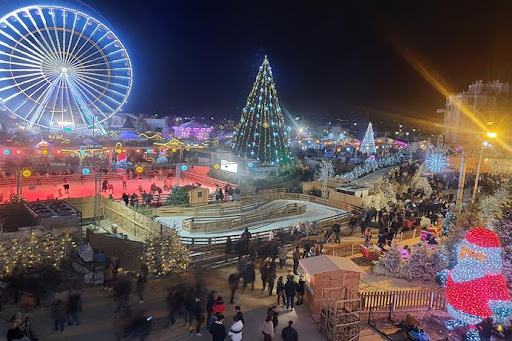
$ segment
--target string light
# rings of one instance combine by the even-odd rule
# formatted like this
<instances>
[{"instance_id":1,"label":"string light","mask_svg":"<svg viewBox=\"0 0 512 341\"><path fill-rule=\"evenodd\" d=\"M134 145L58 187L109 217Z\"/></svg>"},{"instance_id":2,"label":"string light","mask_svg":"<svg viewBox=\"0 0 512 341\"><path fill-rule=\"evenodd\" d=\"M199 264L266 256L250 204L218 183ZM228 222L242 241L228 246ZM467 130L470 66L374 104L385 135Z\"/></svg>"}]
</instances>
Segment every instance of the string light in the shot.
<instances>
[{"instance_id":1,"label":"string light","mask_svg":"<svg viewBox=\"0 0 512 341\"><path fill-rule=\"evenodd\" d=\"M371 121L368 126L360 146L361 153L374 154L376 153L376 148L375 144L373 127Z\"/></svg>"},{"instance_id":2,"label":"string light","mask_svg":"<svg viewBox=\"0 0 512 341\"><path fill-rule=\"evenodd\" d=\"M174 229L170 229L163 234L153 239L149 242L144 254L142 260L148 267L149 272L157 276L163 276L180 273L187 269L190 261L187 248L180 241L177 233Z\"/></svg>"},{"instance_id":3,"label":"string light","mask_svg":"<svg viewBox=\"0 0 512 341\"><path fill-rule=\"evenodd\" d=\"M232 150L236 155L258 160L262 166L274 165L283 166L290 165L292 161L291 155L288 147L288 136L284 124L284 120L279 103L278 97L269 62L266 55L261 65L252 89L247 99L245 107L242 110L242 115L233 139Z\"/></svg>"},{"instance_id":4,"label":"string light","mask_svg":"<svg viewBox=\"0 0 512 341\"><path fill-rule=\"evenodd\" d=\"M476 325L484 319L489 317L498 322L505 320L512 312L512 301L502 271L502 261L500 255L502 251L500 240L496 233L484 228L477 227L472 229L467 233L457 249L457 264L452 271L448 273L446 284L447 311L462 324ZM453 327L454 323L452 321L448 326Z\"/></svg>"}]
</instances>

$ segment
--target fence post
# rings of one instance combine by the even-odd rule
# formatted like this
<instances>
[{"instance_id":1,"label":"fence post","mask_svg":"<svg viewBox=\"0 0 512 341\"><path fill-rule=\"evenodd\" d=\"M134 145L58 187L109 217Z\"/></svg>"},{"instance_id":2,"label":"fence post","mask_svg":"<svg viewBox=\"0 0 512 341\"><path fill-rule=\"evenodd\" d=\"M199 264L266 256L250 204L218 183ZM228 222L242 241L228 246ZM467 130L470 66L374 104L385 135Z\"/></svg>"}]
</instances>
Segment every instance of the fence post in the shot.
<instances>
[{"instance_id":1,"label":"fence post","mask_svg":"<svg viewBox=\"0 0 512 341\"><path fill-rule=\"evenodd\" d=\"M431 298L430 296L430 301L429 310L433 309L434 305L435 294L436 293L432 292L430 294Z\"/></svg>"}]
</instances>

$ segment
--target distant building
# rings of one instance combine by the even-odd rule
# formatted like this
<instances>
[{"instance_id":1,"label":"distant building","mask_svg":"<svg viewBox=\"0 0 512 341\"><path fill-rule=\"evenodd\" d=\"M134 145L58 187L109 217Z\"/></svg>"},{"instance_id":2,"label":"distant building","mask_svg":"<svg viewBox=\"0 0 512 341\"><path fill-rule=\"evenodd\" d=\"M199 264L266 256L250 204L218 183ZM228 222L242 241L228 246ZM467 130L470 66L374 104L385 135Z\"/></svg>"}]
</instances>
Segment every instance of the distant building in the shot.
<instances>
[{"instance_id":1,"label":"distant building","mask_svg":"<svg viewBox=\"0 0 512 341\"><path fill-rule=\"evenodd\" d=\"M477 135L481 133L483 129L480 127L465 113L463 108L467 108L470 113L477 119L484 124L494 122L497 127L502 125L505 121L509 121L511 114L511 102L512 94L509 83L501 82L497 80L492 82L483 83L482 79L468 86L468 90L455 94L450 95L447 99L445 108L437 111L444 114L443 135L445 142L453 144L466 144L476 140Z\"/></svg>"}]
</instances>

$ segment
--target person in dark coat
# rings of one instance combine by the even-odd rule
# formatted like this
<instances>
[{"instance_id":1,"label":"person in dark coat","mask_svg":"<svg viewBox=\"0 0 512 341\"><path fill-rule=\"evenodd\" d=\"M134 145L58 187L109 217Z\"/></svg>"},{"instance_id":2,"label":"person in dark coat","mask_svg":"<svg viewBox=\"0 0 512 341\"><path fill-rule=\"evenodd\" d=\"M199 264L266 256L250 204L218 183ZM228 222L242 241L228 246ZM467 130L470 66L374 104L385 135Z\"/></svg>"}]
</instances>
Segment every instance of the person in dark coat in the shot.
<instances>
[{"instance_id":1,"label":"person in dark coat","mask_svg":"<svg viewBox=\"0 0 512 341\"><path fill-rule=\"evenodd\" d=\"M81 305L80 300L80 294L76 291L72 291L68 299L67 313L68 315L68 325L72 325L74 324L79 325L79 321L78 316L79 306Z\"/></svg>"},{"instance_id":2,"label":"person in dark coat","mask_svg":"<svg viewBox=\"0 0 512 341\"><path fill-rule=\"evenodd\" d=\"M226 329L224 325L223 324L224 316L222 315L218 315L216 320L211 326L209 331L212 336L212 341L224 341L227 335Z\"/></svg>"},{"instance_id":3,"label":"person in dark coat","mask_svg":"<svg viewBox=\"0 0 512 341\"><path fill-rule=\"evenodd\" d=\"M230 304L233 304L234 302L234 297L235 293L238 288L239 278L239 274L237 273L232 273L228 278L228 282L231 292Z\"/></svg>"},{"instance_id":4,"label":"person in dark coat","mask_svg":"<svg viewBox=\"0 0 512 341\"><path fill-rule=\"evenodd\" d=\"M303 298L305 291L305 282L304 275L301 274L300 277L297 287L297 289L298 299L296 304L299 305L303 304Z\"/></svg>"},{"instance_id":5,"label":"person in dark coat","mask_svg":"<svg viewBox=\"0 0 512 341\"><path fill-rule=\"evenodd\" d=\"M275 283L276 277L276 266L275 262L272 262L269 267L267 280L268 286L269 296L273 295L272 294Z\"/></svg>"},{"instance_id":6,"label":"person in dark coat","mask_svg":"<svg viewBox=\"0 0 512 341\"><path fill-rule=\"evenodd\" d=\"M289 278L287 282L284 287L286 296L286 309L291 309L288 311L293 311L295 302L294 303L294 299L296 291L296 287L297 285L293 278Z\"/></svg>"},{"instance_id":7,"label":"person in dark coat","mask_svg":"<svg viewBox=\"0 0 512 341\"><path fill-rule=\"evenodd\" d=\"M298 335L297 331L293 328L293 321L289 321L288 324L288 326L283 329L281 335L283 341L298 341Z\"/></svg>"}]
</instances>

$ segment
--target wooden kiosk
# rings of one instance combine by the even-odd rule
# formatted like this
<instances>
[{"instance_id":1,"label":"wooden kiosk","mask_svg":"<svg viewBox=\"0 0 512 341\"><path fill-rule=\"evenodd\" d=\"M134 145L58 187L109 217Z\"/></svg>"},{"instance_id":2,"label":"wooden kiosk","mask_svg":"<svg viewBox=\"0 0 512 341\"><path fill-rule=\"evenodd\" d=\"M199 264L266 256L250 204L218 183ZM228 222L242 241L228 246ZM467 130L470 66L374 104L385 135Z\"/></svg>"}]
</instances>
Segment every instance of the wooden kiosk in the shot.
<instances>
[{"instance_id":1,"label":"wooden kiosk","mask_svg":"<svg viewBox=\"0 0 512 341\"><path fill-rule=\"evenodd\" d=\"M312 257L299 260L299 263L304 271L306 282L305 299L309 306L311 311L319 322L320 332L329 340L345 340L350 341L357 340L359 336L360 311L361 303L359 296L359 287L360 275L365 272L349 258L326 255Z\"/></svg>"}]
</instances>

